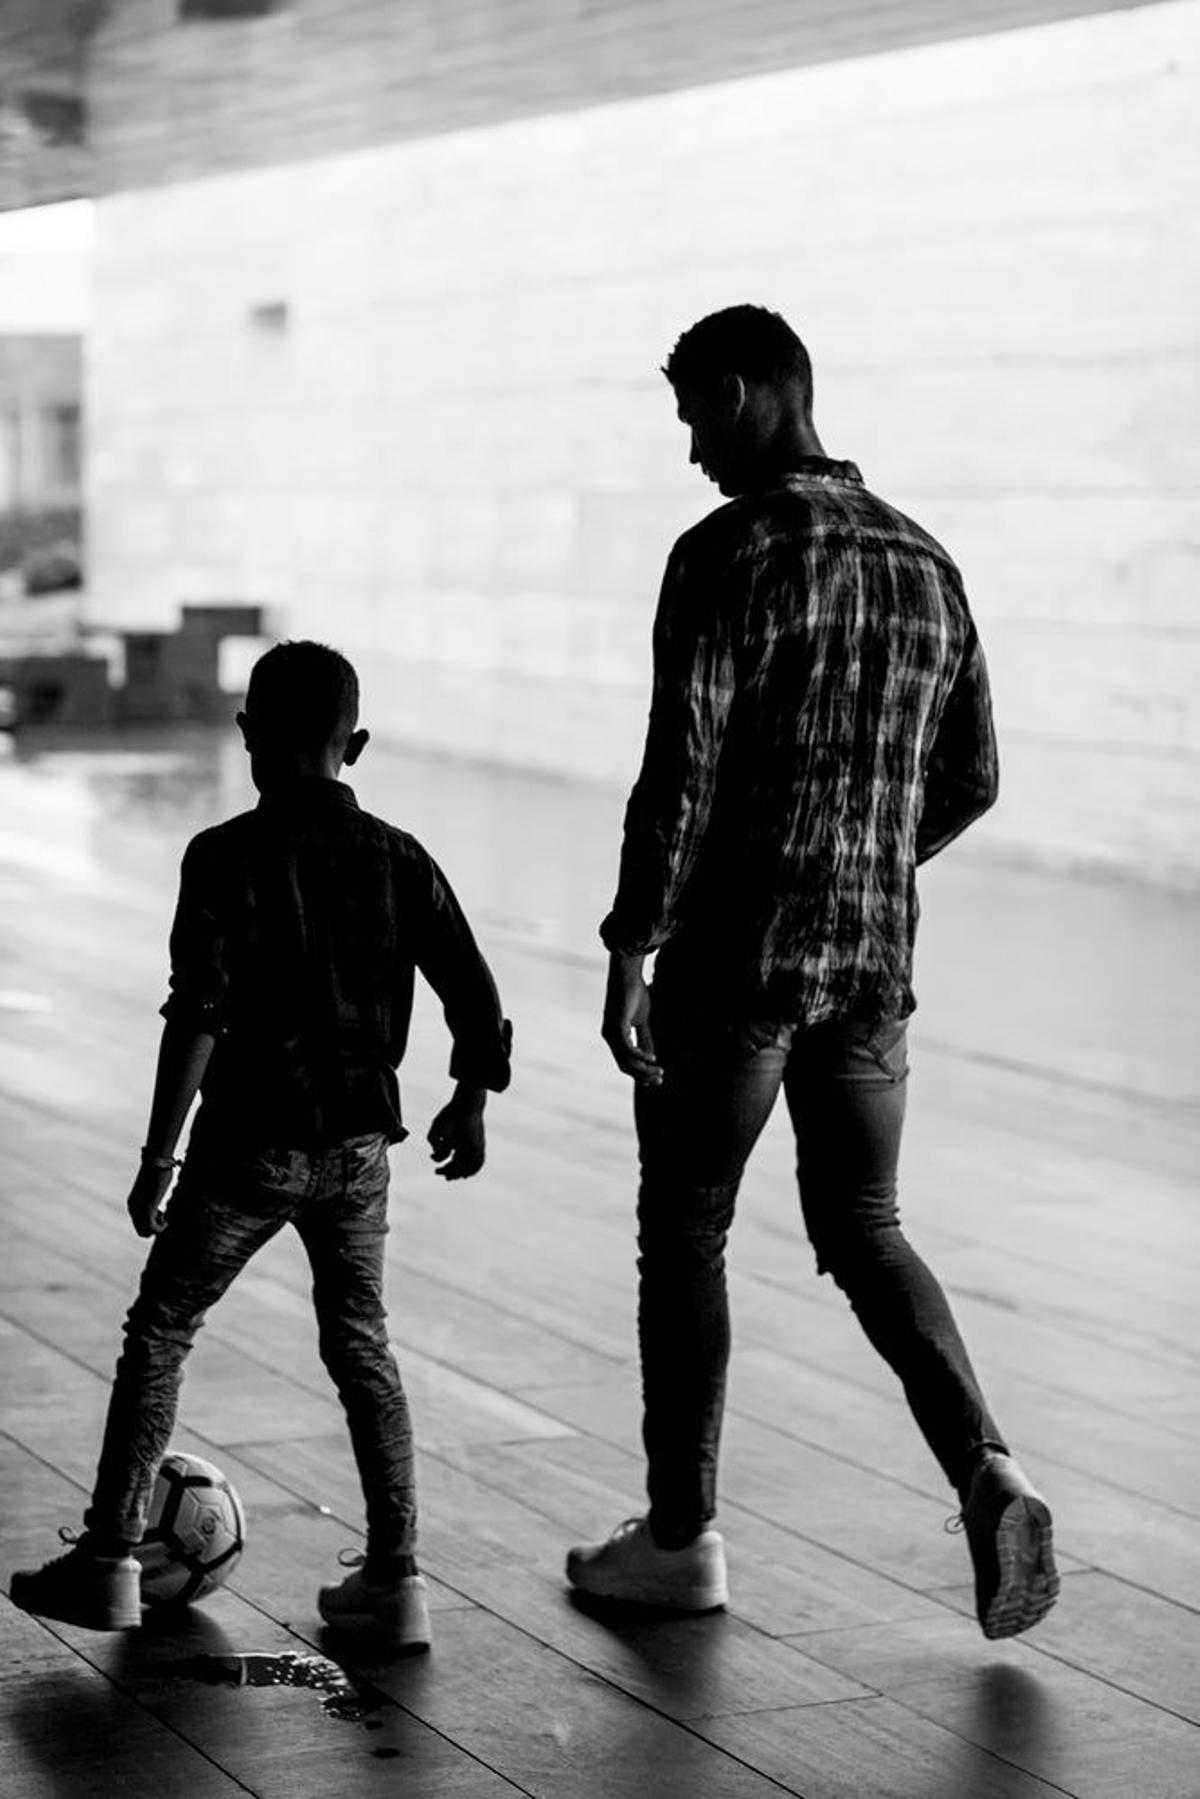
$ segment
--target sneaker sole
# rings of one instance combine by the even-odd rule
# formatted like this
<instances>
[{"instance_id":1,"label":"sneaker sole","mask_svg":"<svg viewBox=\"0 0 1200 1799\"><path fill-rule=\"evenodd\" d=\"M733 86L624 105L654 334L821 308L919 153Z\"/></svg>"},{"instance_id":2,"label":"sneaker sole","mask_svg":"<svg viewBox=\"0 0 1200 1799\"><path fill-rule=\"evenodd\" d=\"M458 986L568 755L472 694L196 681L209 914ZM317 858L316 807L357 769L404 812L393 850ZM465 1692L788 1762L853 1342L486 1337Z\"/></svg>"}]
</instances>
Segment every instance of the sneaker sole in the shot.
<instances>
[{"instance_id":1,"label":"sneaker sole","mask_svg":"<svg viewBox=\"0 0 1200 1799\"><path fill-rule=\"evenodd\" d=\"M683 1587L638 1582L637 1586L602 1576L585 1567L576 1569L568 1562L566 1573L571 1586L588 1597L628 1605L641 1606L648 1609L698 1613L724 1608L728 1601L727 1583L723 1580Z\"/></svg>"},{"instance_id":2,"label":"sneaker sole","mask_svg":"<svg viewBox=\"0 0 1200 1799\"><path fill-rule=\"evenodd\" d=\"M997 1523L994 1541L999 1573L996 1591L980 1621L985 1637L994 1640L1017 1635L1037 1624L1053 1608L1061 1586L1054 1561L1051 1513L1044 1501L1032 1496L1018 1495L1007 1504Z\"/></svg>"},{"instance_id":3,"label":"sneaker sole","mask_svg":"<svg viewBox=\"0 0 1200 1799\"><path fill-rule=\"evenodd\" d=\"M396 1651L415 1654L428 1651L431 1646L431 1632L427 1630L415 1632L388 1624L371 1613L360 1614L351 1612L326 1613L318 1607L323 1622L330 1629L336 1631L342 1630L371 1637L378 1642L385 1642Z\"/></svg>"},{"instance_id":4,"label":"sneaker sole","mask_svg":"<svg viewBox=\"0 0 1200 1799\"><path fill-rule=\"evenodd\" d=\"M29 1597L24 1596L18 1579L14 1576L9 1595L14 1605L29 1615L86 1629L107 1632L123 1631L140 1628L142 1621L142 1608L139 1600L114 1602L106 1605L92 1605L49 1607L32 1602Z\"/></svg>"}]
</instances>

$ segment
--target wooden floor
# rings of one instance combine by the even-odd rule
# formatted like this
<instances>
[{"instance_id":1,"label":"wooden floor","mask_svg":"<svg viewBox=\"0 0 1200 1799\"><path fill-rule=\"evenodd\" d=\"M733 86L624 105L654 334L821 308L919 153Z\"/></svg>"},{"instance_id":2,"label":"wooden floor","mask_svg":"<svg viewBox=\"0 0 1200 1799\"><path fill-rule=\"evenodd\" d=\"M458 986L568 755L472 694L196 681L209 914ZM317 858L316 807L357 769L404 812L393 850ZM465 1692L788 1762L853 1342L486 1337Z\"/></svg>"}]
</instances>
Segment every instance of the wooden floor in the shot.
<instances>
[{"instance_id":1,"label":"wooden floor","mask_svg":"<svg viewBox=\"0 0 1200 1799\"><path fill-rule=\"evenodd\" d=\"M178 1441L227 1469L249 1508L250 1544L230 1588L169 1627L113 1638L32 1621L1 1596L0 1784L6 1799L404 1794L406 1799L762 1799L782 1791L812 1799L1196 1799L1200 1792L1200 1212L1200 908L1176 900L999 870L963 855L927 872L904 1191L909 1231L944 1278L1001 1423L1055 1505L1064 1580L1060 1608L1029 1638L991 1646L976 1631L964 1541L941 1528L955 1508L894 1387L801 1240L782 1116L773 1120L747 1179L732 1251L735 1349L721 1497L733 1592L728 1613L680 1622L603 1622L572 1604L560 1575L564 1550L642 1509L633 1331L633 1155L628 1093L596 1036L601 968L593 929L610 893L623 795L372 751L361 766L360 797L420 834L450 872L490 954L517 1029L518 1080L490 1110L490 1164L480 1180L448 1189L431 1178L421 1134L445 1091L445 1043L435 1006L421 1002L405 1092L413 1139L394 1155L390 1317L419 1433L424 1563L434 1589L436 1648L423 1662L326 1664L314 1593L360 1536L360 1502L341 1418L318 1363L299 1245L275 1243L215 1312L189 1364ZM201 735L50 747L0 763L0 1565L32 1566L57 1549L56 1526L76 1523L90 1480L121 1319L144 1255L122 1209L146 1110L178 854L192 829L247 802L243 760L230 739Z\"/></svg>"}]
</instances>

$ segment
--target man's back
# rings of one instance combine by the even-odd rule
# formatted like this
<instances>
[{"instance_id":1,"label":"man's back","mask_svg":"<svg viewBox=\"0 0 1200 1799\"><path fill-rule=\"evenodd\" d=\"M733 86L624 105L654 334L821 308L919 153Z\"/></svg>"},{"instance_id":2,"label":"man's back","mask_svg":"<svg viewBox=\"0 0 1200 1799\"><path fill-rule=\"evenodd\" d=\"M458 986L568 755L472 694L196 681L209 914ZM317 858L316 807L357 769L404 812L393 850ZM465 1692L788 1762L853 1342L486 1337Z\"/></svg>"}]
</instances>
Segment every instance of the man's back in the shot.
<instances>
[{"instance_id":1,"label":"man's back","mask_svg":"<svg viewBox=\"0 0 1200 1799\"><path fill-rule=\"evenodd\" d=\"M835 1016L901 1016L912 1010L911 955L917 916L914 872L930 771L937 782L939 734L958 683L987 684L961 582L951 558L926 532L865 489L854 465L814 457L769 490L723 506L679 540L668 565L656 627L656 708L670 712L674 757L650 754L630 806L636 863L638 836L657 866L659 893L641 896L668 926L658 979L683 986L701 981L714 1004L813 1023ZM980 692L971 695L967 779L994 790L994 741L978 731ZM679 742L688 744L688 768L679 766Z\"/></svg>"}]
</instances>

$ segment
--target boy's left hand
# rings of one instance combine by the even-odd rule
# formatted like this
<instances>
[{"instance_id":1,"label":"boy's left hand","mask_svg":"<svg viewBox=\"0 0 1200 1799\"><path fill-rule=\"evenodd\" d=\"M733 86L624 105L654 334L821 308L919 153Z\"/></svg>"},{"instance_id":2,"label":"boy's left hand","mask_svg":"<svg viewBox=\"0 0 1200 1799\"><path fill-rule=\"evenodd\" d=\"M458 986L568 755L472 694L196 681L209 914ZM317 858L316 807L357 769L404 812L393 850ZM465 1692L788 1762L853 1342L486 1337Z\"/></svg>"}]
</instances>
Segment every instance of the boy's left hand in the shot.
<instances>
[{"instance_id":1,"label":"boy's left hand","mask_svg":"<svg viewBox=\"0 0 1200 1799\"><path fill-rule=\"evenodd\" d=\"M484 1166L486 1151L485 1129L482 1105L466 1103L453 1097L434 1118L427 1135L434 1161L438 1163L437 1173L448 1180L471 1178Z\"/></svg>"},{"instance_id":2,"label":"boy's left hand","mask_svg":"<svg viewBox=\"0 0 1200 1799\"><path fill-rule=\"evenodd\" d=\"M173 1170L159 1168L150 1164L141 1164L127 1199L127 1210L138 1236L151 1237L165 1228L166 1216L161 1204L171 1184Z\"/></svg>"}]
</instances>

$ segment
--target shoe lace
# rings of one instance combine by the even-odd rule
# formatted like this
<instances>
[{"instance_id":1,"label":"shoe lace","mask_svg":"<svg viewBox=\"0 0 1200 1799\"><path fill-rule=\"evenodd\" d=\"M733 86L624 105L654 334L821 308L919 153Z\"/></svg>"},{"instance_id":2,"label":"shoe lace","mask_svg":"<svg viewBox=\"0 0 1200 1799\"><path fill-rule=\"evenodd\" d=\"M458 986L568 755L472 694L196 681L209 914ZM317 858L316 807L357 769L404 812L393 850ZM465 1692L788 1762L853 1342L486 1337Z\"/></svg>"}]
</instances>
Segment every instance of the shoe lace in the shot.
<instances>
[{"instance_id":1,"label":"shoe lace","mask_svg":"<svg viewBox=\"0 0 1200 1799\"><path fill-rule=\"evenodd\" d=\"M644 1516L633 1516L621 1522L611 1534L610 1541L615 1542L623 1539L644 1525L646 1521Z\"/></svg>"},{"instance_id":2,"label":"shoe lace","mask_svg":"<svg viewBox=\"0 0 1200 1799\"><path fill-rule=\"evenodd\" d=\"M948 1534L959 1534L965 1527L965 1517L962 1510L946 1519L943 1524L943 1530Z\"/></svg>"},{"instance_id":3,"label":"shoe lace","mask_svg":"<svg viewBox=\"0 0 1200 1799\"><path fill-rule=\"evenodd\" d=\"M71 1527L60 1526L58 1530L59 1540L69 1547L64 1552L44 1565L43 1573L57 1572L71 1563L75 1557L77 1549L85 1534Z\"/></svg>"},{"instance_id":4,"label":"shoe lace","mask_svg":"<svg viewBox=\"0 0 1200 1799\"><path fill-rule=\"evenodd\" d=\"M362 1567L365 1563L366 1556L364 1551L348 1548L344 1548L338 1552L338 1565L348 1568Z\"/></svg>"}]
</instances>

